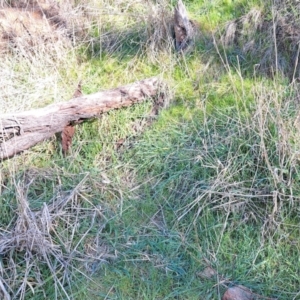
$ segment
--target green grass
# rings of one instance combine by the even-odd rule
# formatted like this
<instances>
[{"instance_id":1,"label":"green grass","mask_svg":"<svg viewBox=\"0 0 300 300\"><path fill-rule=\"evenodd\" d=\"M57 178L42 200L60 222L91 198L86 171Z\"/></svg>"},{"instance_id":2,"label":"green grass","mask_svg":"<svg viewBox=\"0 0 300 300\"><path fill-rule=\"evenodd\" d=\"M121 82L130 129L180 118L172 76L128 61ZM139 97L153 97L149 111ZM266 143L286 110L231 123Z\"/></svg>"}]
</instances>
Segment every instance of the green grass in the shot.
<instances>
[{"instance_id":1,"label":"green grass","mask_svg":"<svg viewBox=\"0 0 300 300\"><path fill-rule=\"evenodd\" d=\"M217 26L226 22L237 18L248 12L251 8L256 7L261 7L265 4L265 1L259 1L255 0L251 1L240 0L236 1L230 0L215 0L211 1L207 0L196 1L190 0L192 1L186 1L189 13L192 17L199 21L202 26L207 30L215 30Z\"/></svg>"},{"instance_id":2,"label":"green grass","mask_svg":"<svg viewBox=\"0 0 300 300\"><path fill-rule=\"evenodd\" d=\"M212 42L211 32L221 28L225 22L243 15L255 6L264 9L262 1L187 1L186 5L191 17L202 23L204 35L197 40L195 50L185 57L175 54L172 49L150 52L144 23L139 23L144 8L124 0L122 6L126 14L119 19L117 14L106 15L90 27L91 38L96 39L106 31L118 38L119 47L107 48L103 41L82 45L64 56L66 68L57 63L54 74L60 81L53 81L53 86L67 98L80 77L83 81L83 92L87 94L129 83L139 79L159 75L167 81L173 93L170 104L150 125L146 125L151 107L150 101L131 107L109 112L98 119L78 125L70 155L64 158L55 137L36 146L22 154L1 163L0 227L2 235L14 227L22 190L32 210L38 210L58 199L70 194L70 201L53 222L54 230L51 235L66 259L72 252L70 263L63 268L55 255L48 254L49 261L35 253L26 264L25 251L10 250L18 273L9 280L9 256L0 254L0 264L8 272L1 276L11 285L13 296L21 285L23 277L27 279L22 299L69 299L220 299L227 286L241 284L264 296L282 299L299 299L299 230L299 129L296 125L298 91L284 76L272 78L253 73L252 63L240 65L229 57L230 49L215 48ZM15 60L21 76L27 77L29 61ZM204 279L201 273L209 265L219 275ZM37 107L36 102L26 103L22 107ZM51 72L51 68L45 67L41 76ZM118 150L117 142L124 138L124 144ZM35 78L41 70L36 67L33 73ZM25 80L19 91L29 83ZM173 3L166 3L166 7L172 7ZM98 5L109 5L103 1Z\"/></svg>"}]
</instances>

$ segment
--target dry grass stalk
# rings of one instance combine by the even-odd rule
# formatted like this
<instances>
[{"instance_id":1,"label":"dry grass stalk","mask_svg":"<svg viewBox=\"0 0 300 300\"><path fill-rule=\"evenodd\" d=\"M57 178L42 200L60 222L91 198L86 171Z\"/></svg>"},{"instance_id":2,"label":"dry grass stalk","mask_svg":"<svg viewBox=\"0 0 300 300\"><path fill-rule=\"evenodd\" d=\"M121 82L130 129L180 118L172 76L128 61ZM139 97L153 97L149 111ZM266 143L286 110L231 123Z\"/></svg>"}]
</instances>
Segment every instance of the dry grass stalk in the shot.
<instances>
[{"instance_id":1,"label":"dry grass stalk","mask_svg":"<svg viewBox=\"0 0 300 300\"><path fill-rule=\"evenodd\" d=\"M70 48L71 44L74 46L86 39L88 36L88 31L93 21L88 13L89 8L88 4L84 9L80 5L76 5L71 1L60 2L52 0L32 0L30 1L13 1L9 3L0 4L0 52L5 53L9 52L20 53L25 57L29 56L28 51L32 54L41 51L45 53L53 51L57 44L65 48Z\"/></svg>"},{"instance_id":2,"label":"dry grass stalk","mask_svg":"<svg viewBox=\"0 0 300 300\"><path fill-rule=\"evenodd\" d=\"M52 203L48 205L44 203L42 209L37 211L31 210L27 197L29 185L25 186L23 182L16 184L17 206L17 217L15 222L0 232L0 255L6 258L9 263L4 265L2 274L0 274L0 293L8 299L12 298L24 299L29 288L34 292L35 287L41 287L43 282L39 264L47 266L51 273L57 289L60 289L68 300L69 298L68 294L64 287L68 282L68 272L72 269L73 261L77 256L84 257L77 249L89 232L94 224L92 221L91 226L84 234L74 248L71 247L75 234L79 216L80 208L75 202L87 178L87 175L70 193L62 197L54 198ZM56 228L61 220L69 226L67 230L72 230L71 240L64 240L62 234ZM30 282L29 275L31 271L37 274L34 284ZM20 264L19 260L23 255L25 266L21 273L19 272ZM92 218L94 221L97 210L91 210ZM59 277L60 271L66 275ZM56 243L59 239L60 244ZM100 256L99 251L96 255Z\"/></svg>"},{"instance_id":3,"label":"dry grass stalk","mask_svg":"<svg viewBox=\"0 0 300 300\"><path fill-rule=\"evenodd\" d=\"M40 1L15 1L11 4L3 4L0 9L0 51L1 55L0 68L0 88L1 92L0 101L0 113L12 111L16 112L43 106L52 102L61 101L71 96L71 91L60 85L66 85L61 79L62 68L68 72L77 72L79 68L74 48L78 46L87 36L91 25L87 25L89 16L85 16L85 11L70 1L61 2L59 6L56 1Z\"/></svg>"},{"instance_id":4,"label":"dry grass stalk","mask_svg":"<svg viewBox=\"0 0 300 300\"><path fill-rule=\"evenodd\" d=\"M260 30L263 24L263 19L262 12L255 8L254 8L245 15L240 18L233 21L228 22L225 29L225 33L222 35L221 40L224 46L229 47L227 46L232 46L236 44L240 45L243 49L251 50L250 46L253 42L253 40L249 40L246 38L252 37Z\"/></svg>"},{"instance_id":5,"label":"dry grass stalk","mask_svg":"<svg viewBox=\"0 0 300 300\"><path fill-rule=\"evenodd\" d=\"M11 298L0 277L0 293L1 299L8 300L12 299Z\"/></svg>"},{"instance_id":6,"label":"dry grass stalk","mask_svg":"<svg viewBox=\"0 0 300 300\"><path fill-rule=\"evenodd\" d=\"M48 207L45 203L42 211L34 212L30 209L28 201L26 198L26 190L20 183L16 187L17 191L18 211L18 216L13 230L6 234L2 234L0 241L0 253L4 255L13 250L21 251L30 251L42 256L49 254L52 254L56 256L61 256L58 246L54 243L51 235L50 234L53 222L56 216L54 215L50 216L50 212Z\"/></svg>"},{"instance_id":7,"label":"dry grass stalk","mask_svg":"<svg viewBox=\"0 0 300 300\"><path fill-rule=\"evenodd\" d=\"M260 71L268 75L273 76L279 72L288 76L293 81L300 76L299 58L298 58L300 49L299 46L300 28L299 24L300 16L294 6L299 7L299 3L283 1L277 4L275 3L272 10L272 20L270 20L259 10L255 8L245 15L227 24L225 31L221 38L222 46L229 47L234 47L238 49L242 55L248 55L259 59L256 65Z\"/></svg>"},{"instance_id":8,"label":"dry grass stalk","mask_svg":"<svg viewBox=\"0 0 300 300\"><path fill-rule=\"evenodd\" d=\"M168 7L167 3L163 1L160 5L149 4L151 13L147 14L147 19L145 20L147 25L147 45L149 51L150 49L150 54L158 51L172 49L174 41L173 40L173 20L171 12Z\"/></svg>"},{"instance_id":9,"label":"dry grass stalk","mask_svg":"<svg viewBox=\"0 0 300 300\"><path fill-rule=\"evenodd\" d=\"M1 35L0 44L0 50L3 52L12 51L15 49L30 51L34 50L36 48L43 49L43 47L51 47L51 44L58 41L65 40L66 22L62 16L61 17L59 7L51 6L46 7L36 3L32 4L26 4L21 2L13 7L3 7L0 11L0 37Z\"/></svg>"}]
</instances>

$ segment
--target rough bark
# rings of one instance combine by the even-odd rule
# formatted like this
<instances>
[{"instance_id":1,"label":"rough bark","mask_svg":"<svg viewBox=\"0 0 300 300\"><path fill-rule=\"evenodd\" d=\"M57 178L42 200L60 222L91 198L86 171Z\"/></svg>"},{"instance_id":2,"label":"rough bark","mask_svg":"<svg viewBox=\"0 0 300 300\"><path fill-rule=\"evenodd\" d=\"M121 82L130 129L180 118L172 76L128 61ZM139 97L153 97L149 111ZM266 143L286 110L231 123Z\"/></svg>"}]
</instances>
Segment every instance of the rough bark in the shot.
<instances>
[{"instance_id":1,"label":"rough bark","mask_svg":"<svg viewBox=\"0 0 300 300\"><path fill-rule=\"evenodd\" d=\"M12 114L0 114L0 160L8 158L31 147L40 142L53 136L55 133L62 132L65 127L69 125L80 123L85 120L93 118L110 110L131 105L152 98L161 97L161 92L162 83L156 78L149 78L128 85L105 91L72 99L69 101L50 105L46 107L24 112Z\"/></svg>"},{"instance_id":2,"label":"rough bark","mask_svg":"<svg viewBox=\"0 0 300 300\"><path fill-rule=\"evenodd\" d=\"M64 155L66 156L71 147L72 143L72 139L75 133L75 126L74 124L70 124L70 125L65 126L61 134L62 150ZM81 88L81 80L78 84L77 88L74 93L72 98L78 98L83 96L83 94Z\"/></svg>"},{"instance_id":3,"label":"rough bark","mask_svg":"<svg viewBox=\"0 0 300 300\"><path fill-rule=\"evenodd\" d=\"M175 43L176 51L181 52L181 51L186 52L189 47L192 46L195 35L195 31L194 29L193 22L188 19L187 12L182 0L178 0L177 6L175 7L174 18Z\"/></svg>"}]
</instances>

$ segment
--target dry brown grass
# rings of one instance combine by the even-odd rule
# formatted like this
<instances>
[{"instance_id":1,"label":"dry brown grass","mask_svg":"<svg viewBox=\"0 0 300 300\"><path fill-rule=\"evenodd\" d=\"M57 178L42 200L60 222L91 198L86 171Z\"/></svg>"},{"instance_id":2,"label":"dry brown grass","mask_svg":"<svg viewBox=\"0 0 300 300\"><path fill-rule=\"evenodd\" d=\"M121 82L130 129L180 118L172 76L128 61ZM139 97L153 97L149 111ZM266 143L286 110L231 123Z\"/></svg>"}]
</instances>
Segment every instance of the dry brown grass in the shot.
<instances>
[{"instance_id":1,"label":"dry brown grass","mask_svg":"<svg viewBox=\"0 0 300 300\"><path fill-rule=\"evenodd\" d=\"M228 22L224 33L221 38L222 44L226 47L233 47L239 52L240 60L245 60L246 57L255 61L255 68L268 76L273 76L279 73L287 76L293 81L300 77L300 71L298 58L300 49L299 47L300 27L300 17L296 10L299 5L297 1L281 1L272 5L271 17L261 10L256 8L253 9L245 15L235 20Z\"/></svg>"},{"instance_id":2,"label":"dry brown grass","mask_svg":"<svg viewBox=\"0 0 300 300\"><path fill-rule=\"evenodd\" d=\"M297 142L299 134L293 127L296 120L289 115L294 101L281 101L286 91L256 83L250 94L247 89L248 83L238 71L235 78L230 65L220 66L216 55L195 50L195 55L186 59L173 55L172 32L172 12L166 2L121 0L100 0L74 6L68 13L61 6L59 15L67 21L66 28L47 23L57 35L63 33L63 42L59 38L43 48L38 44L11 44L10 52L0 60L0 110L15 111L45 105L45 101L62 101L73 93L75 87L69 84L81 73L74 49L80 36L74 33L70 41L67 32L79 29L78 20L90 20L81 24L89 33L81 41L96 45L91 62L83 61L89 70L86 74L88 85L83 77L84 88L91 91L97 86L107 85L151 73L153 68L158 72L163 72L177 85L176 102L170 111L162 114L157 127L136 142L133 135L141 133L148 123L144 112L129 111L125 116L113 114L78 130L78 138L72 154L62 161L52 143L46 143L11 160L0 172L0 187L3 192L1 212L4 216L0 233L0 287L0 298L29 298L34 292L36 298L71 299L75 297L90 299L100 290L104 298L117 298L123 290L123 298L150 299L174 297L174 281L179 283L178 295L184 297L191 292L190 299L213 296L212 287L196 281L194 286L188 285L195 280L194 271L202 257L209 257L227 273L231 272L231 253L235 257L244 256L242 270L237 270L235 279L260 283L258 288L263 289L270 281L260 284L271 275L269 270L282 270L291 265L277 264L267 251L264 264L251 257L255 251L243 252L254 245L234 246L247 235L242 226L251 224L259 236L259 224L263 224L262 233L262 247L267 246L266 236L272 233L270 229L284 226L282 203L298 206L297 182L298 147L293 148L290 140ZM255 45L246 42L251 35L255 44L258 32L262 31L264 27L262 12L253 10L250 15L233 23L232 34L227 36L227 46L239 47L239 42L245 39L245 52L250 53ZM98 269L96 290L86 297L75 296L77 283L74 279L78 273L91 275ZM226 99L228 94L232 94L237 106L252 104L251 116L241 115L243 110L231 110L232 100ZM94 172L95 180L78 182L78 176L87 170ZM56 179L42 172L55 166L64 170ZM120 258L114 266L101 269L102 263L115 258L118 252ZM128 151L113 151L113 144L124 143L126 148L135 148ZM229 232L233 227L241 227L240 238ZM199 78L199 90L191 84L196 74ZM19 173L29 166L33 168L22 178ZM284 279L281 271L275 284L277 288ZM217 109L215 114L205 107L211 104ZM34 210L33 202L47 202ZM293 240L283 237L284 248ZM279 253L275 260L282 260L288 255ZM226 235L234 248L226 246ZM219 80L222 75L229 77L224 83ZM103 210L104 205L111 207L112 212ZM140 289L147 282L147 291ZM128 288L132 281L134 286L133 291ZM161 278L167 279L160 288ZM104 186L114 186L107 192ZM252 270L258 275L250 278ZM46 296L45 290L54 287ZM124 47L131 51L128 57ZM220 74L224 68L229 74ZM209 61L204 67L202 59ZM222 251L228 259L221 258ZM240 267L238 259L234 266ZM109 214L114 215L109 223ZM195 253L195 259L188 255ZM144 264L144 257L150 264ZM123 269L130 275L123 275ZM202 117L207 112L212 115ZM257 249L257 257L262 249ZM113 254L110 247L115 247Z\"/></svg>"},{"instance_id":3,"label":"dry brown grass","mask_svg":"<svg viewBox=\"0 0 300 300\"><path fill-rule=\"evenodd\" d=\"M167 5L167 2L162 1L161 6L153 4L149 4L149 8L150 12L147 16L147 20L145 20L147 32L146 41L147 39L147 46L148 50L152 54L160 50L160 51L173 48L174 41L173 36L173 17L172 13Z\"/></svg>"},{"instance_id":4,"label":"dry brown grass","mask_svg":"<svg viewBox=\"0 0 300 300\"><path fill-rule=\"evenodd\" d=\"M115 257L108 253L108 247L103 244L97 235L93 239L87 238L90 231L94 226L96 221L103 218L103 224L106 223L100 208L94 207L90 209L84 208L84 202L89 200L82 196L88 176L84 177L80 183L72 190L67 192L58 192L48 204L44 203L41 209L37 210L31 209L28 197L28 190L35 177L41 179L41 174L37 177L29 173L25 178L15 183L16 191L16 216L8 226L0 230L0 253L3 262L0 274L0 295L5 299L24 299L26 294L29 290L33 292L43 286L45 279L45 266L53 278L55 292L63 294L65 299L70 299L68 289L72 288L69 280L78 259L86 264L87 271L91 271L90 266ZM79 228L83 219L90 219L90 226L79 235ZM87 245L82 250L82 244Z\"/></svg>"},{"instance_id":5,"label":"dry brown grass","mask_svg":"<svg viewBox=\"0 0 300 300\"><path fill-rule=\"evenodd\" d=\"M14 1L10 3L2 3L0 11L0 50L2 58L0 62L0 74L1 78L0 87L2 92L0 98L0 113L15 112L43 106L52 102L61 101L70 97L74 88L71 83L69 90L65 86L70 84L62 81L62 72L73 72L77 82L76 73L80 71L75 51L87 34L89 27L85 25L88 19L84 17L84 12L67 0L59 6L56 2L38 1L32 1L22 2Z\"/></svg>"},{"instance_id":6,"label":"dry brown grass","mask_svg":"<svg viewBox=\"0 0 300 300\"><path fill-rule=\"evenodd\" d=\"M50 5L43 3L32 2L27 4L22 2L14 2L12 5L4 6L0 9L0 50L3 52L12 51L15 49L25 48L26 51L34 50L37 47L47 47L51 44L65 38L65 34L67 27L66 21L60 14L60 10L58 6Z\"/></svg>"}]
</instances>

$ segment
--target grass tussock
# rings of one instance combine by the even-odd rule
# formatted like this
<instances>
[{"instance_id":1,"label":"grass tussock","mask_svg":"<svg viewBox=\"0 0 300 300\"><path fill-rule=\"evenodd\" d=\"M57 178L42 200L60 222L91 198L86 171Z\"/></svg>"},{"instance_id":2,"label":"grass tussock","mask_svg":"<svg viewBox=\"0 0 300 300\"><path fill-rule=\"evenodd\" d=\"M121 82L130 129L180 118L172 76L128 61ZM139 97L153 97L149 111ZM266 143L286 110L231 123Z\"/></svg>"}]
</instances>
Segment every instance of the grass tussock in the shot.
<instances>
[{"instance_id":1,"label":"grass tussock","mask_svg":"<svg viewBox=\"0 0 300 300\"><path fill-rule=\"evenodd\" d=\"M33 26L22 21L33 37L22 31L23 38L10 39L0 64L0 113L25 110L69 99L81 78L83 93L87 94L158 74L169 84L171 103L158 111L148 102L108 113L96 119L77 126L70 154L64 157L55 137L11 159L0 162L0 298L17 299L220 299L229 286L242 286L269 299L299 299L299 210L300 206L299 135L299 94L297 52L297 12L292 9L294 2L262 3L258 1L186 1L187 9L200 28L192 50L183 55L176 53L172 34L174 4L167 1L87 1L57 3L57 15L46 14L47 25L40 16L36 21L42 33L33 35ZM1 9L16 10L29 17L38 2L27 2L26 7L4 1ZM43 40L48 33L57 36L48 42ZM50 18L59 16L63 22L58 25ZM40 2L40 10L46 11L46 2ZM18 19L16 30L25 30ZM219 40L214 32L224 32ZM6 19L6 31L12 23ZM49 33L42 32L48 25ZM204 17L197 12L206 12Z\"/></svg>"},{"instance_id":2,"label":"grass tussock","mask_svg":"<svg viewBox=\"0 0 300 300\"><path fill-rule=\"evenodd\" d=\"M6 227L1 229L0 237L1 273L1 291L4 299L24 299L30 294L37 294L41 296L39 290L45 290L44 285L50 278L54 285L53 290L55 297L70 299L70 294L76 289L72 284L76 277L74 273L81 268L87 275L92 273L96 266L104 263L109 259L116 257L109 253L109 248L100 240L99 235L107 220L104 216L101 207L95 207L85 194L86 185L88 178L88 173L71 191L56 191L56 195L46 202L39 202L39 207L32 208L29 199L32 194L32 184L36 190L41 183L34 180L43 178L42 174L34 174L36 171L26 172L22 180L15 183L16 193L16 203L11 205L16 215ZM96 227L99 232L95 235L90 235L91 231L95 231Z\"/></svg>"},{"instance_id":3,"label":"grass tussock","mask_svg":"<svg viewBox=\"0 0 300 300\"><path fill-rule=\"evenodd\" d=\"M254 8L244 15L237 19L228 22L221 40L225 47L232 46L232 53L228 55L236 56L241 63L252 64L252 68L269 76L273 76L279 73L289 77L293 81L299 77L299 65L298 58L299 54L298 43L300 31L299 22L299 16L296 11L299 4L294 1L284 1L276 3L275 1L274 6L267 2L264 7Z\"/></svg>"},{"instance_id":4,"label":"grass tussock","mask_svg":"<svg viewBox=\"0 0 300 300\"><path fill-rule=\"evenodd\" d=\"M73 6L71 1L60 3L53 1L12 1L1 3L0 8L0 48L3 58L0 63L1 67L1 79L0 87L3 92L1 96L0 109L1 113L22 111L44 106L51 103L69 99L72 95L78 82L81 78L79 61L75 52L86 40L91 41L90 32L94 22L92 12L94 5L82 6L83 5Z\"/></svg>"}]
</instances>

